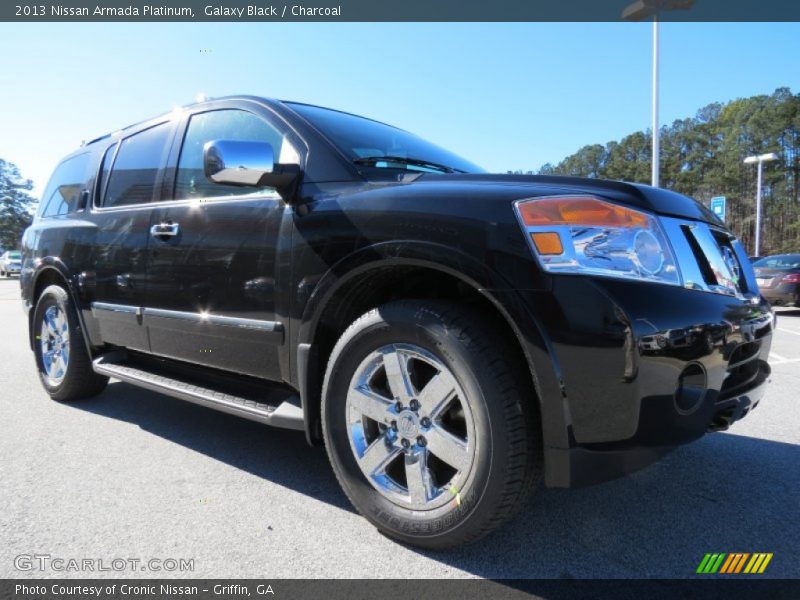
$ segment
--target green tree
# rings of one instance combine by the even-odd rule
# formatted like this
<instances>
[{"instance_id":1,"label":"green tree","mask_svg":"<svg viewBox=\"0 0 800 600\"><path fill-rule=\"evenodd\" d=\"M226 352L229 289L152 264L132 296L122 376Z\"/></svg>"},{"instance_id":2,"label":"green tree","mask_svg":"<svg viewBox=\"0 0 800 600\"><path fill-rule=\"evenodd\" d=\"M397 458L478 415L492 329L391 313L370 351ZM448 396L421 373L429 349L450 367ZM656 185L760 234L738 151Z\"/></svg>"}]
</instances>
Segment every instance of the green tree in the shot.
<instances>
[{"instance_id":1,"label":"green tree","mask_svg":"<svg viewBox=\"0 0 800 600\"><path fill-rule=\"evenodd\" d=\"M772 94L738 99L725 103L714 103L700 109L694 117L679 120L661 128L661 185L709 204L712 197L722 195L728 198L727 224L751 251L754 237L756 168L742 164L748 155L776 152L780 160L764 164L762 254L782 252L800 251L800 95L793 95L789 88L779 88ZM549 163L540 169L539 174L586 176L649 183L652 139L651 131L638 131L603 146L598 144L585 146L555 165Z\"/></svg>"},{"instance_id":2,"label":"green tree","mask_svg":"<svg viewBox=\"0 0 800 600\"><path fill-rule=\"evenodd\" d=\"M18 248L22 234L25 228L29 226L32 220L31 212L36 201L29 193L33 186L32 180L22 178L17 166L0 158L0 245L5 249L14 249Z\"/></svg>"}]
</instances>

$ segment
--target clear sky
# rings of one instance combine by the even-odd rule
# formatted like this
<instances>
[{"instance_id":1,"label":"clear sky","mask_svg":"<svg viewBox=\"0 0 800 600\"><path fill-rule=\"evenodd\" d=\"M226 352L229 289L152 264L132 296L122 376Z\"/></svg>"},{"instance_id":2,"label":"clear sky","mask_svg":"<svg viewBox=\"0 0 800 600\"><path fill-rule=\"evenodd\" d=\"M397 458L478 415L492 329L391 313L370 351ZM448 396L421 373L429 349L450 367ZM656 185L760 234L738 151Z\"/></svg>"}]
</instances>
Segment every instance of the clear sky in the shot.
<instances>
[{"instance_id":1,"label":"clear sky","mask_svg":"<svg viewBox=\"0 0 800 600\"><path fill-rule=\"evenodd\" d=\"M16 163L40 192L57 160L85 140L193 101L198 91L213 96L246 93L315 103L361 114L408 129L458 153L492 171L537 169L546 162L556 162L588 143L604 143L650 125L651 29L650 23L376 24L246 23L120 24L4 24L0 25L0 49L4 64L0 103L0 158ZM800 24L700 24L666 23L662 25L662 123L689 116L708 103L773 91L784 85L800 92Z\"/></svg>"}]
</instances>

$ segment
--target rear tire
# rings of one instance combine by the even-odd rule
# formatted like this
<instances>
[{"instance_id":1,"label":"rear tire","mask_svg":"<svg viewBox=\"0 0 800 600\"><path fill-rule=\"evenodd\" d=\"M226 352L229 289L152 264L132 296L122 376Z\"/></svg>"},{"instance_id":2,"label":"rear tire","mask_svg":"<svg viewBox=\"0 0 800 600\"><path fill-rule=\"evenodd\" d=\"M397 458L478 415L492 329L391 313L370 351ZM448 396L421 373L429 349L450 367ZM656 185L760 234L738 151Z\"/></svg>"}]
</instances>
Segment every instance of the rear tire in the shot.
<instances>
[{"instance_id":1,"label":"rear tire","mask_svg":"<svg viewBox=\"0 0 800 600\"><path fill-rule=\"evenodd\" d=\"M522 507L542 475L541 429L535 397L526 365L517 346L500 336L485 315L445 302L396 301L371 310L351 324L333 348L322 389L323 432L329 457L340 484L357 510L389 537L425 548L444 549L474 541L500 526Z\"/></svg>"},{"instance_id":2,"label":"rear tire","mask_svg":"<svg viewBox=\"0 0 800 600\"><path fill-rule=\"evenodd\" d=\"M101 393L108 383L108 377L99 375L93 371L90 357L87 351L82 332L76 311L65 289L57 285L50 285L43 291L37 302L33 319L34 353L41 383L52 399L59 401L71 401L93 396Z\"/></svg>"}]
</instances>

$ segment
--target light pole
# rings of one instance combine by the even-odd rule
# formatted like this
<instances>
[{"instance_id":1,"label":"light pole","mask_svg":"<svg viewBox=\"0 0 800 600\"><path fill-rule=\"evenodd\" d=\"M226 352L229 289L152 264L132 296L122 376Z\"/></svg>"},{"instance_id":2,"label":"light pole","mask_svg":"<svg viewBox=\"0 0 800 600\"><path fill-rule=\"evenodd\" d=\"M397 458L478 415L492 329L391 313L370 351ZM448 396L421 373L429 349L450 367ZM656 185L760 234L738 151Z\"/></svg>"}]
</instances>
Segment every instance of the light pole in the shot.
<instances>
[{"instance_id":1,"label":"light pole","mask_svg":"<svg viewBox=\"0 0 800 600\"><path fill-rule=\"evenodd\" d=\"M659 188L660 180L660 147L659 110L659 28L658 13L662 11L691 8L696 0L638 0L625 8L621 17L626 20L637 21L652 17L653 21L652 75L652 149L651 172L651 185Z\"/></svg>"},{"instance_id":2,"label":"light pole","mask_svg":"<svg viewBox=\"0 0 800 600\"><path fill-rule=\"evenodd\" d=\"M657 13L653 18L652 85L652 148L651 171L651 185L658 188L660 184L660 144L659 111L659 25Z\"/></svg>"},{"instance_id":3,"label":"light pole","mask_svg":"<svg viewBox=\"0 0 800 600\"><path fill-rule=\"evenodd\" d=\"M757 185L756 208L755 241L754 256L758 257L760 252L761 214L762 212L761 206L762 194L762 170L764 162L772 161L779 158L775 153L768 153L766 154L749 156L743 160L744 164L752 164L757 163Z\"/></svg>"}]
</instances>

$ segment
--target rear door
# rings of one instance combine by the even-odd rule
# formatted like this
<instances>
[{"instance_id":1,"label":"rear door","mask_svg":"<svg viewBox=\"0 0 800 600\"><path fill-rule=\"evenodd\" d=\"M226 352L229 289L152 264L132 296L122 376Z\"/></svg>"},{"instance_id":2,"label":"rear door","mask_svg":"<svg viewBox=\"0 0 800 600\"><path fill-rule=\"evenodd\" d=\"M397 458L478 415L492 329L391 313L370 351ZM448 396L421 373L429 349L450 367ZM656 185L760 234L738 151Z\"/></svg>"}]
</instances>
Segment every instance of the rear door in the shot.
<instances>
[{"instance_id":1,"label":"rear door","mask_svg":"<svg viewBox=\"0 0 800 600\"><path fill-rule=\"evenodd\" d=\"M157 197L163 172L174 132L174 122L165 119L125 137L108 147L104 154L95 192L95 203L88 217L96 224L90 247L90 268L80 274L81 289L90 299L91 312L99 329L99 338L103 342L143 351L149 351L148 335L142 324L142 308L145 298L147 247L150 239L149 230L153 202Z\"/></svg>"},{"instance_id":2,"label":"rear door","mask_svg":"<svg viewBox=\"0 0 800 600\"><path fill-rule=\"evenodd\" d=\"M280 380L279 349L284 340L284 318L276 291L277 270L276 257L286 205L274 189L230 186L213 183L204 176L203 149L207 142L215 140L261 141L270 143L280 162L300 162L300 143L282 122L270 115L223 104L219 109L190 113L182 125L182 143L170 160L171 174L164 197L153 213L148 263L148 283L144 314L153 353L176 359L275 380Z\"/></svg>"}]
</instances>

